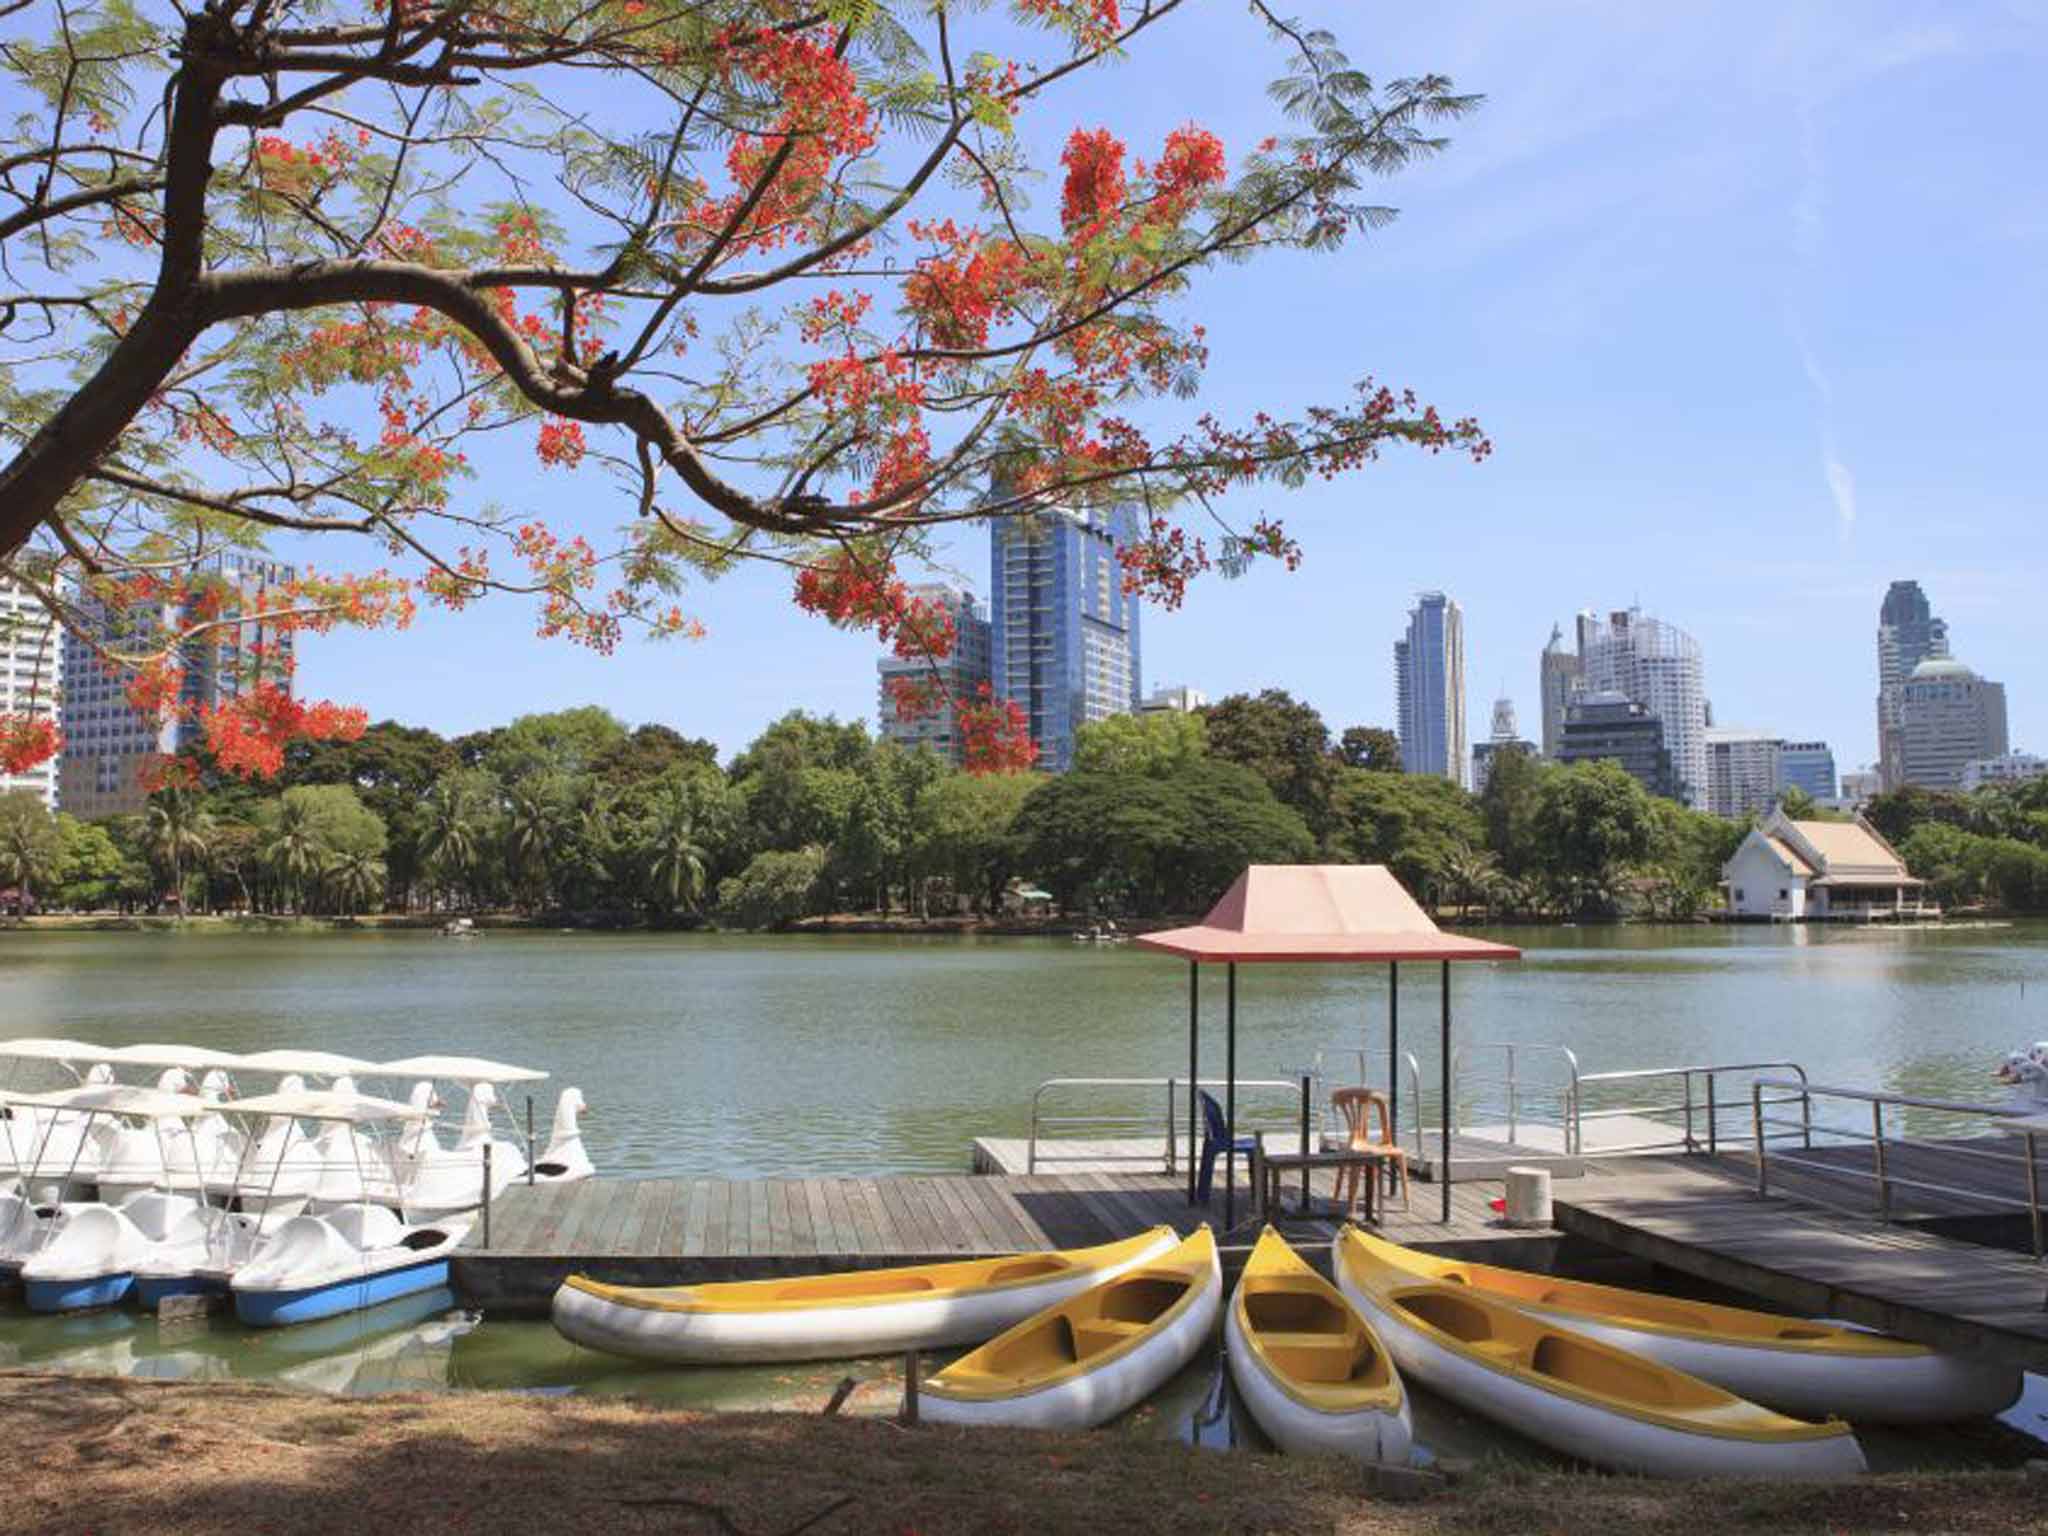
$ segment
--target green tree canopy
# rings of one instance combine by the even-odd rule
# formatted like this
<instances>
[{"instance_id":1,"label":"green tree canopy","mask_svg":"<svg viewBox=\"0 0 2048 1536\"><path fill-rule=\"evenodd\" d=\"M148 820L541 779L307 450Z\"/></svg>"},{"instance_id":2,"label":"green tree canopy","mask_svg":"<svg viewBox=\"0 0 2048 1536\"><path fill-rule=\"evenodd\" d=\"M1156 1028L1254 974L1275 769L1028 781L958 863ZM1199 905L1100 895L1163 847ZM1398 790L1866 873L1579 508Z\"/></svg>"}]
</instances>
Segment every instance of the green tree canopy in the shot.
<instances>
[{"instance_id":1,"label":"green tree canopy","mask_svg":"<svg viewBox=\"0 0 2048 1536\"><path fill-rule=\"evenodd\" d=\"M1384 864L1414 895L1430 901L1458 855L1484 843L1484 825L1471 796L1451 780L1435 775L1389 773L1344 767L1337 772L1333 803L1332 853L1346 862Z\"/></svg>"},{"instance_id":2,"label":"green tree canopy","mask_svg":"<svg viewBox=\"0 0 2048 1536\"><path fill-rule=\"evenodd\" d=\"M1268 688L1255 695L1238 694L1226 697L1202 711L1206 723L1208 751L1212 757L1249 768L1263 780L1275 796L1298 813L1319 842L1329 837L1333 824L1331 796L1339 764L1331 755L1328 728L1317 710L1281 689Z\"/></svg>"},{"instance_id":3,"label":"green tree canopy","mask_svg":"<svg viewBox=\"0 0 2048 1536\"><path fill-rule=\"evenodd\" d=\"M1120 714L1082 726L1076 736L1072 768L1077 771L1154 775L1171 775L1206 753L1206 725L1200 712L1157 710L1139 714Z\"/></svg>"},{"instance_id":4,"label":"green tree canopy","mask_svg":"<svg viewBox=\"0 0 2048 1536\"><path fill-rule=\"evenodd\" d=\"M1383 727L1367 726L1351 726L1342 731L1337 748L1337 755L1346 766L1373 771L1402 772L1402 761L1398 736L1393 731Z\"/></svg>"},{"instance_id":5,"label":"green tree canopy","mask_svg":"<svg viewBox=\"0 0 2048 1536\"><path fill-rule=\"evenodd\" d=\"M38 793L24 788L0 792L0 883L16 889L23 911L31 905L37 889L56 882L62 875L63 843L55 820Z\"/></svg>"}]
</instances>

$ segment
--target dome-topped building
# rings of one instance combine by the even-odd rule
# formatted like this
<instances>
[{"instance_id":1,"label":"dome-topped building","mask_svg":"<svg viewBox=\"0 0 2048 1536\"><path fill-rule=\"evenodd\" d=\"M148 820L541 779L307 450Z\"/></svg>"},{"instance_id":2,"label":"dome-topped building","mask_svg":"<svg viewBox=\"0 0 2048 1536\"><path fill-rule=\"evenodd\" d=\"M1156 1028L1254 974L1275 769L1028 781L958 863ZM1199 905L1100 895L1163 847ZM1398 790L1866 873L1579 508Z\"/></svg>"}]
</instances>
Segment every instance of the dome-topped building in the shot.
<instances>
[{"instance_id":1,"label":"dome-topped building","mask_svg":"<svg viewBox=\"0 0 2048 1536\"><path fill-rule=\"evenodd\" d=\"M2007 708L2003 684L1985 679L1959 660L1942 654L1918 661L1899 689L1898 712L1899 782L1934 789L1962 789L1965 766L1975 760L2002 757L2008 752Z\"/></svg>"}]
</instances>

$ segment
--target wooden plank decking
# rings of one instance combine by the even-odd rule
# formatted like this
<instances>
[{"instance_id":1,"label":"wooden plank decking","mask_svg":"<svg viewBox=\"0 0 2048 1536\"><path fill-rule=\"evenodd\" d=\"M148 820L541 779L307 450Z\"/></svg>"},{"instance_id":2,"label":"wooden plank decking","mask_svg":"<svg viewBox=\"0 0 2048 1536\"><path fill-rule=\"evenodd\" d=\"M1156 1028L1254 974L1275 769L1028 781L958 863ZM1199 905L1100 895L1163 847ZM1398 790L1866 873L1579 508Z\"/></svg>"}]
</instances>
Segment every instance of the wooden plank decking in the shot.
<instances>
[{"instance_id":1,"label":"wooden plank decking","mask_svg":"<svg viewBox=\"0 0 2048 1536\"><path fill-rule=\"evenodd\" d=\"M1600 1174L1557 1189L1556 1220L1564 1231L1703 1278L1758 1295L1805 1315L1841 1318L1947 1349L1994 1352L2034 1370L2048 1369L2048 1270L2030 1257L1814 1207L1781 1196L1757 1197L1753 1185L1706 1157L1619 1158L1600 1165Z\"/></svg>"},{"instance_id":2,"label":"wooden plank decking","mask_svg":"<svg viewBox=\"0 0 2048 1536\"><path fill-rule=\"evenodd\" d=\"M607 1180L508 1189L494 1204L488 1245L480 1222L452 1257L452 1284L467 1303L505 1315L539 1314L567 1274L579 1271L624 1284L674 1284L851 1269L1107 1242L1164 1222L1182 1233L1221 1217L1221 1191L1211 1209L1187 1205L1185 1180L1154 1173L1079 1172L1037 1175L729 1180L702 1178ZM1556 1232L1505 1229L1491 1209L1499 1184L1455 1184L1452 1223L1439 1223L1435 1190L1418 1188L1412 1213L1388 1213L1382 1228L1398 1240L1438 1251L1496 1255L1503 1262L1544 1263ZM1291 1214L1296 1184L1278 1223L1297 1243L1326 1245L1337 1226L1331 1215L1303 1219ZM1237 1242L1251 1240L1248 1180L1240 1171ZM1327 1198L1331 1176L1319 1174L1314 1187Z\"/></svg>"}]
</instances>

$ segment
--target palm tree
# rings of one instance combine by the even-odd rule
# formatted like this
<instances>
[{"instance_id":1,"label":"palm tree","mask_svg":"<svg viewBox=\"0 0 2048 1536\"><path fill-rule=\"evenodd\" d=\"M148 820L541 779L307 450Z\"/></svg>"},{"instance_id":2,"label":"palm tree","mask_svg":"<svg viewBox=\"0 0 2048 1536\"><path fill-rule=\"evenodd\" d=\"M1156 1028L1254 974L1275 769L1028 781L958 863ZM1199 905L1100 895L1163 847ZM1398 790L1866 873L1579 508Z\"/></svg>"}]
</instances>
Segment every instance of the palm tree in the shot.
<instances>
[{"instance_id":1,"label":"palm tree","mask_svg":"<svg viewBox=\"0 0 2048 1536\"><path fill-rule=\"evenodd\" d=\"M180 918L185 914L184 872L187 859L197 862L205 859L214 831L213 818L189 789L174 787L158 791L148 807L143 839L150 852L170 865Z\"/></svg>"},{"instance_id":2,"label":"palm tree","mask_svg":"<svg viewBox=\"0 0 2048 1536\"><path fill-rule=\"evenodd\" d=\"M338 854L325 869L323 878L345 916L353 917L359 907L366 908L376 903L384 891L387 872L385 863L373 854L363 851Z\"/></svg>"},{"instance_id":3,"label":"palm tree","mask_svg":"<svg viewBox=\"0 0 2048 1536\"><path fill-rule=\"evenodd\" d=\"M422 859L438 873L458 885L466 885L479 851L479 834L471 802L455 784L445 781L435 785L429 799L426 827L419 844Z\"/></svg>"},{"instance_id":4,"label":"palm tree","mask_svg":"<svg viewBox=\"0 0 2048 1536\"><path fill-rule=\"evenodd\" d=\"M294 911L301 910L304 884L319 875L326 861L327 850L308 807L288 794L279 804L276 825L264 847L263 854L265 860L290 890Z\"/></svg>"},{"instance_id":5,"label":"palm tree","mask_svg":"<svg viewBox=\"0 0 2048 1536\"><path fill-rule=\"evenodd\" d=\"M552 840L552 814L546 800L536 791L523 785L507 790L505 859L515 881L538 895L537 905L545 905L549 856Z\"/></svg>"},{"instance_id":6,"label":"palm tree","mask_svg":"<svg viewBox=\"0 0 2048 1536\"><path fill-rule=\"evenodd\" d=\"M26 919L32 903L32 887L55 863L55 836L25 814L0 820L0 882L13 885L17 894L17 914Z\"/></svg>"},{"instance_id":7,"label":"palm tree","mask_svg":"<svg viewBox=\"0 0 2048 1536\"><path fill-rule=\"evenodd\" d=\"M1449 851L1443 862L1443 876L1456 896L1461 910L1468 908L1475 896L1486 897L1498 872L1496 859L1492 854L1461 843Z\"/></svg>"},{"instance_id":8,"label":"palm tree","mask_svg":"<svg viewBox=\"0 0 2048 1536\"><path fill-rule=\"evenodd\" d=\"M693 811L687 795L679 790L662 809L649 846L652 853L647 876L658 892L665 894L670 911L686 903L693 908L704 893L708 852L697 842Z\"/></svg>"}]
</instances>

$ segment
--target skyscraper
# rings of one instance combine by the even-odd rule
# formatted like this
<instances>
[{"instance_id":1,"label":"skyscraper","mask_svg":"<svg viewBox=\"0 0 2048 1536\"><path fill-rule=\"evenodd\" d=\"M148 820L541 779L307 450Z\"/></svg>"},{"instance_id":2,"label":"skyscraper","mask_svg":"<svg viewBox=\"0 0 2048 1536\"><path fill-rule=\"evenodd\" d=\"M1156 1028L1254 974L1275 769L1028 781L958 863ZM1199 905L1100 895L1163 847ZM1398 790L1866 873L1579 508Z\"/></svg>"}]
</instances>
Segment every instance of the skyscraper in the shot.
<instances>
[{"instance_id":1,"label":"skyscraper","mask_svg":"<svg viewBox=\"0 0 2048 1536\"><path fill-rule=\"evenodd\" d=\"M992 520L991 670L994 692L1022 708L1043 769L1063 771L1070 766L1079 726L1135 709L1142 691L1138 599L1124 591L1116 547L1134 535L1129 509L1110 511L1051 508Z\"/></svg>"},{"instance_id":2,"label":"skyscraper","mask_svg":"<svg viewBox=\"0 0 2048 1536\"><path fill-rule=\"evenodd\" d=\"M1781 787L1798 788L1820 803L1832 802L1837 796L1836 766L1831 748L1825 741L1788 742L1784 744L1781 756Z\"/></svg>"},{"instance_id":3,"label":"skyscraper","mask_svg":"<svg viewBox=\"0 0 2048 1536\"><path fill-rule=\"evenodd\" d=\"M1672 757L1666 747L1664 723L1644 706L1617 691L1580 692L1568 707L1558 757L1560 763L1614 761L1653 794L1673 797Z\"/></svg>"},{"instance_id":4,"label":"skyscraper","mask_svg":"<svg viewBox=\"0 0 2048 1536\"><path fill-rule=\"evenodd\" d=\"M1890 790L1908 782L1904 769L1900 711L1903 687L1923 661L1950 656L1947 623L1933 614L1929 601L1916 580L1892 581L1881 604L1877 643L1879 686L1876 706L1879 750L1878 770L1883 789Z\"/></svg>"},{"instance_id":5,"label":"skyscraper","mask_svg":"<svg viewBox=\"0 0 2048 1536\"><path fill-rule=\"evenodd\" d=\"M72 814L84 818L140 811L147 800L144 772L155 760L196 747L201 731L192 714L239 697L258 679L290 689L293 636L257 620L229 624L177 643L182 679L178 708L145 714L128 702L126 673L109 665L78 635L65 635L63 715L65 742L59 770L59 802ZM270 590L294 579L293 568L242 552L221 552L199 566L205 586L220 583L217 603L209 595L208 606L214 618L226 619L271 605ZM116 651L142 653L194 622L189 610L169 602L134 606L115 614L89 597L79 603L85 624Z\"/></svg>"},{"instance_id":6,"label":"skyscraper","mask_svg":"<svg viewBox=\"0 0 2048 1536\"><path fill-rule=\"evenodd\" d=\"M1419 593L1415 607L1410 610L1407 635L1394 646L1399 737L1404 771L1445 776L1462 786L1467 782L1467 742L1462 615L1458 604L1439 591Z\"/></svg>"},{"instance_id":7,"label":"skyscraper","mask_svg":"<svg viewBox=\"0 0 2048 1536\"><path fill-rule=\"evenodd\" d=\"M0 716L59 721L64 649L54 618L26 588L0 578ZM18 774L0 773L0 794L16 790L31 790L53 811L58 805L58 766L54 758Z\"/></svg>"},{"instance_id":8,"label":"skyscraper","mask_svg":"<svg viewBox=\"0 0 2048 1536\"><path fill-rule=\"evenodd\" d=\"M1709 729L1706 736L1709 765L1706 809L1718 816L1737 818L1767 811L1782 791L1785 744L1781 737L1769 733L1731 728Z\"/></svg>"},{"instance_id":9,"label":"skyscraper","mask_svg":"<svg viewBox=\"0 0 2048 1536\"><path fill-rule=\"evenodd\" d=\"M991 626L987 615L971 591L939 583L912 586L910 596L941 608L951 619L955 638L949 656L936 662L920 657L906 659L889 653L878 660L878 716L881 737L909 749L928 747L957 767L962 763L964 743L957 728L953 703L974 701L982 684L991 681ZM897 707L899 685L936 684L947 697L933 700L934 707L906 715Z\"/></svg>"},{"instance_id":10,"label":"skyscraper","mask_svg":"<svg viewBox=\"0 0 2048 1536\"><path fill-rule=\"evenodd\" d=\"M1556 760L1562 744L1562 733L1566 710L1579 686L1582 675L1582 665L1578 652L1564 649L1561 627L1554 624L1551 636L1541 655L1539 675L1541 710L1541 746L1544 758Z\"/></svg>"},{"instance_id":11,"label":"skyscraper","mask_svg":"<svg viewBox=\"0 0 2048 1536\"><path fill-rule=\"evenodd\" d=\"M1934 789L1962 789L1966 765L1974 760L2002 757L2010 750L2004 685L1984 679L1960 662L1944 656L1921 660L1898 690L1896 738L1899 776L1887 788L1911 785Z\"/></svg>"},{"instance_id":12,"label":"skyscraper","mask_svg":"<svg viewBox=\"0 0 2048 1536\"><path fill-rule=\"evenodd\" d=\"M1664 745L1670 756L1673 779L1672 796L1695 808L1704 808L1708 795L1707 712L1701 651L1696 641L1677 627L1633 609L1612 612L1604 624L1591 614L1581 614L1578 623L1584 689L1588 692L1616 692L1642 706L1662 723Z\"/></svg>"}]
</instances>

